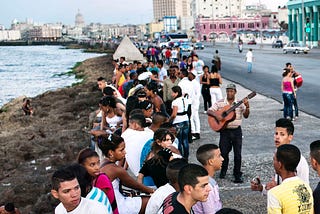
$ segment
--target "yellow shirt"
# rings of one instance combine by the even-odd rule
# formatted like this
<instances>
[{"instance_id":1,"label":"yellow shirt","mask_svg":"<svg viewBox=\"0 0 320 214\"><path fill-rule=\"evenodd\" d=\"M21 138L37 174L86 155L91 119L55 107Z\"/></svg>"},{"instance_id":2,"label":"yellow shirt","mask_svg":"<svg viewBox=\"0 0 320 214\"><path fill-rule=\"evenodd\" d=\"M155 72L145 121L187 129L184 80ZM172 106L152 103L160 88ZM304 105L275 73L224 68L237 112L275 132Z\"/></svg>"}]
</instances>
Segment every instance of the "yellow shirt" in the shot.
<instances>
[{"instance_id":1,"label":"yellow shirt","mask_svg":"<svg viewBox=\"0 0 320 214\"><path fill-rule=\"evenodd\" d=\"M313 214L313 198L312 191L309 185L299 178L300 177L295 176L290 178L285 179L281 184L275 187L268 191L268 214Z\"/></svg>"}]
</instances>

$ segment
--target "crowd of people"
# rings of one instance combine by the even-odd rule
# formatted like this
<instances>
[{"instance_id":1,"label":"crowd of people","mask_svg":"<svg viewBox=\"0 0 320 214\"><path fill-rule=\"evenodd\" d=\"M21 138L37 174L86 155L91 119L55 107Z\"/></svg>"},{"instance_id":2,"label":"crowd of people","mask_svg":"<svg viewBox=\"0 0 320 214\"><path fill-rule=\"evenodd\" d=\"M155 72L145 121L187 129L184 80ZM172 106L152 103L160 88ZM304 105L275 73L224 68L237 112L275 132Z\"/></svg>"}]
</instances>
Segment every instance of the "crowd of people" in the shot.
<instances>
[{"instance_id":1,"label":"crowd of people","mask_svg":"<svg viewBox=\"0 0 320 214\"><path fill-rule=\"evenodd\" d=\"M218 50L213 58L211 69L194 53L187 57L168 58L165 50L162 60L151 56L149 62L127 62L123 56L118 62L114 61L114 77L109 81L102 77L97 78L97 84L102 98L98 101L99 107L94 113L96 120L92 122L91 141L88 147L80 151L76 163L59 168L52 176L52 196L62 202L55 208L55 213L118 213L122 214L145 213L242 213L238 211L224 207L219 195L219 187L213 176L220 170L219 178L225 179L228 167L230 150L234 149L234 183L243 183L241 167L242 132L241 128L242 120L250 115L249 99L245 98L240 102L236 98L237 89L235 84L228 84L226 88L226 97L222 98L221 85L221 62ZM276 123L274 138L276 149L273 160L276 173L275 178L264 186L258 178L251 182L251 190L260 191L267 194L268 206L268 213L313 213L313 209L319 210L320 186L313 193L308 183L309 177L308 164L297 147L290 144L293 137L294 128L289 110L284 110L291 118L281 118ZM222 121L218 114L236 103L240 103L234 110L234 118L225 124L220 131L219 145L205 144L197 148L196 157L200 164L188 163L189 155L189 144L200 138L201 123L199 117L199 111L201 94L204 102L204 112L216 122ZM316 141L311 144L312 167L319 172L320 142Z\"/></svg>"}]
</instances>

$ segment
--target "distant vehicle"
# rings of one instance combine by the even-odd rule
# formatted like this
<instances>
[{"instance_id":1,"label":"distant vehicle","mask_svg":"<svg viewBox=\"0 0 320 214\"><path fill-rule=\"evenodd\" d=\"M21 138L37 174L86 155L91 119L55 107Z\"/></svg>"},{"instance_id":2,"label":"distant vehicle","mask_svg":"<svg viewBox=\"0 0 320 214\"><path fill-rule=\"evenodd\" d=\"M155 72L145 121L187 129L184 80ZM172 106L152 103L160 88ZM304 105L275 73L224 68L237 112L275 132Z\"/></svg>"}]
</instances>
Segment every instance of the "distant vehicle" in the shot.
<instances>
[{"instance_id":1,"label":"distant vehicle","mask_svg":"<svg viewBox=\"0 0 320 214\"><path fill-rule=\"evenodd\" d=\"M193 47L195 48L193 49L204 49L204 45L200 42L196 42L198 43L195 43Z\"/></svg>"},{"instance_id":2,"label":"distant vehicle","mask_svg":"<svg viewBox=\"0 0 320 214\"><path fill-rule=\"evenodd\" d=\"M167 33L169 34L164 34L160 35L159 41L158 42L158 46L161 47L168 47L170 43L171 44L175 44L173 45L176 46L181 43L190 41L189 40L188 35L183 33Z\"/></svg>"},{"instance_id":3,"label":"distant vehicle","mask_svg":"<svg viewBox=\"0 0 320 214\"><path fill-rule=\"evenodd\" d=\"M304 46L301 44L292 42L288 44L283 47L283 53L285 54L289 52L291 52L295 54L298 54L304 52L302 53L306 54L311 50L308 47Z\"/></svg>"},{"instance_id":4,"label":"distant vehicle","mask_svg":"<svg viewBox=\"0 0 320 214\"><path fill-rule=\"evenodd\" d=\"M257 44L255 40L251 40L246 44L251 45L256 45Z\"/></svg>"},{"instance_id":5,"label":"distant vehicle","mask_svg":"<svg viewBox=\"0 0 320 214\"><path fill-rule=\"evenodd\" d=\"M180 46L181 50L185 52L189 52L193 51L194 48L193 48L189 42L183 42L185 43L181 43Z\"/></svg>"},{"instance_id":6,"label":"distant vehicle","mask_svg":"<svg viewBox=\"0 0 320 214\"><path fill-rule=\"evenodd\" d=\"M277 40L272 43L272 48L283 48L283 42L281 40Z\"/></svg>"}]
</instances>

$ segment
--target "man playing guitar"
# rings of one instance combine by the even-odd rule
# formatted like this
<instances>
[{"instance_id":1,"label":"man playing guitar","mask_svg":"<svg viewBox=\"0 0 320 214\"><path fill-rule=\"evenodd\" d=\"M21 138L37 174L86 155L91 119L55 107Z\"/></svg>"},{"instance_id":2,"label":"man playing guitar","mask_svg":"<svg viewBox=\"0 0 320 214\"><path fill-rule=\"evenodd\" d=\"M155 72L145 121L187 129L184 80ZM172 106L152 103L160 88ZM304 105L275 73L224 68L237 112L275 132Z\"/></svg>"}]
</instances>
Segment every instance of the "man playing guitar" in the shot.
<instances>
[{"instance_id":1,"label":"man playing guitar","mask_svg":"<svg viewBox=\"0 0 320 214\"><path fill-rule=\"evenodd\" d=\"M228 167L229 159L229 154L233 147L234 153L234 167L233 174L235 178L233 181L235 183L243 183L241 168L241 161L242 139L242 128L241 130L242 116L247 119L249 116L249 105L248 98L244 98L238 105L232 113L235 117L228 121L224 122L227 124L217 131L220 131L220 138L219 145L221 152L221 154L224 159L221 170L220 178L225 178ZM222 114L220 119L219 116L212 117L218 113L216 112L223 110L223 113L228 112L227 109L231 108L238 103L235 96L237 92L235 84L232 83L227 85L226 89L226 93L227 97L214 103L208 111L209 118L219 123L219 120L223 121L222 117L223 118L227 117L227 115ZM210 126L215 130L210 123L210 119L209 122Z\"/></svg>"}]
</instances>

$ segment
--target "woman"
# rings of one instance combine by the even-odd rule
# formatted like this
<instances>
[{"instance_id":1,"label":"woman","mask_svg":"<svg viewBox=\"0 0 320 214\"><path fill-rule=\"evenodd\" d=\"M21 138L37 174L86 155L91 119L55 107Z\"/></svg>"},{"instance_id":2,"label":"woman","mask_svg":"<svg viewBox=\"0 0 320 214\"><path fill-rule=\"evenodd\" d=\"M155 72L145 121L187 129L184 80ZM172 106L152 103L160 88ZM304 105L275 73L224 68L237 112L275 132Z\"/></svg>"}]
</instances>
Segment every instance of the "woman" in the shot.
<instances>
[{"instance_id":1,"label":"woman","mask_svg":"<svg viewBox=\"0 0 320 214\"><path fill-rule=\"evenodd\" d=\"M176 86L172 87L172 96L174 99L172 102L172 113L169 120L174 124L177 130L177 137L179 141L178 148L180 152L184 158L188 159L189 153L189 144L188 140L189 130L188 106L190 105L190 101L182 97L182 91L180 87L181 86Z\"/></svg>"},{"instance_id":2,"label":"woman","mask_svg":"<svg viewBox=\"0 0 320 214\"><path fill-rule=\"evenodd\" d=\"M152 83L152 82L148 84L147 85L145 88L146 93L150 100L153 104L154 108L154 112L161 112L168 116L169 118L169 116L166 111L166 107L161 97L157 94L158 92L158 85L156 83Z\"/></svg>"},{"instance_id":3,"label":"woman","mask_svg":"<svg viewBox=\"0 0 320 214\"><path fill-rule=\"evenodd\" d=\"M170 160L174 158L181 158L181 155L179 155L179 151L173 144L175 137L171 132L164 128L160 128L154 133L153 142L152 144L144 145L141 156L141 160L144 160L141 170L139 171L138 180L139 183L142 183L144 177L150 175L153 180L155 185L159 188L159 187L169 182L166 176L166 168Z\"/></svg>"},{"instance_id":4,"label":"woman","mask_svg":"<svg viewBox=\"0 0 320 214\"><path fill-rule=\"evenodd\" d=\"M222 99L222 92L220 86L221 83L222 85L222 78L220 74L218 72L218 68L217 70L216 66L212 66L212 70L211 71L209 80L210 88L211 103L212 105L218 101L218 100Z\"/></svg>"},{"instance_id":5,"label":"woman","mask_svg":"<svg viewBox=\"0 0 320 214\"><path fill-rule=\"evenodd\" d=\"M200 76L200 84L202 85L201 89L201 93L204 101L204 111L205 115L207 113L207 109L211 107L212 103L211 102L210 88L210 84L209 80L210 78L209 67L205 65L203 68L204 73Z\"/></svg>"},{"instance_id":6,"label":"woman","mask_svg":"<svg viewBox=\"0 0 320 214\"><path fill-rule=\"evenodd\" d=\"M284 118L288 118L294 121L293 114L293 110L292 108L294 97L296 97L296 94L294 88L294 83L292 77L292 73L290 69L289 68L285 68L283 73L283 77L281 85L282 95L283 96L284 108L283 115L284 113Z\"/></svg>"},{"instance_id":7,"label":"woman","mask_svg":"<svg viewBox=\"0 0 320 214\"><path fill-rule=\"evenodd\" d=\"M100 173L100 160L98 154L94 151L88 148L87 148L80 151L77 160L78 163L84 167L92 178L92 182L93 186L98 188L102 190L107 196L109 200L114 214L119 213L115 196L115 193L112 185L108 177L105 173Z\"/></svg>"},{"instance_id":8,"label":"woman","mask_svg":"<svg viewBox=\"0 0 320 214\"><path fill-rule=\"evenodd\" d=\"M115 134L111 134L108 136L103 135L98 138L98 146L102 151L105 157L100 167L100 171L106 174L109 178L112 183L115 192L117 203L122 206L119 206L119 213L124 214L144 213L146 205L150 197L144 197L140 196L136 197L125 196L121 193L122 189L122 185L146 193L153 193L154 189L145 186L135 180L129 175L125 169L117 165L116 162L124 160L126 152L125 151L125 144L123 138Z\"/></svg>"}]
</instances>

